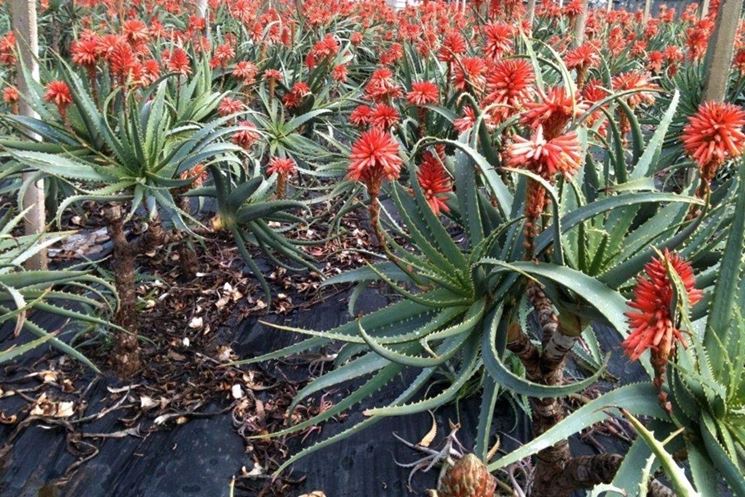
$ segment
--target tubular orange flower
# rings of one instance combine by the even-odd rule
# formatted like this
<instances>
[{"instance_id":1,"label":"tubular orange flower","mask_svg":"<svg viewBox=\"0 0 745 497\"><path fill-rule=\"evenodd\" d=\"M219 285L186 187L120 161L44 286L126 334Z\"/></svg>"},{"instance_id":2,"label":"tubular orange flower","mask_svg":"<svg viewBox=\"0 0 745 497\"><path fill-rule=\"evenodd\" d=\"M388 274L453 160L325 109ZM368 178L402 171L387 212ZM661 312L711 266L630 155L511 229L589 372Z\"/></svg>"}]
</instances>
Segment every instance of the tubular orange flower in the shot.
<instances>
[{"instance_id":1,"label":"tubular orange flower","mask_svg":"<svg viewBox=\"0 0 745 497\"><path fill-rule=\"evenodd\" d=\"M9 104L13 104L19 101L20 95L17 89L13 86L8 86L3 89L3 101Z\"/></svg>"},{"instance_id":2,"label":"tubular orange flower","mask_svg":"<svg viewBox=\"0 0 745 497\"><path fill-rule=\"evenodd\" d=\"M343 83L347 81L348 73L348 69L346 64L339 64L333 68L331 73L332 77L335 81L341 82Z\"/></svg>"},{"instance_id":3,"label":"tubular orange flower","mask_svg":"<svg viewBox=\"0 0 745 497\"><path fill-rule=\"evenodd\" d=\"M218 67L225 68L234 57L235 55L235 51L232 46L231 42L227 42L217 46L214 51L210 64L213 69Z\"/></svg>"},{"instance_id":4,"label":"tubular orange flower","mask_svg":"<svg viewBox=\"0 0 745 497\"><path fill-rule=\"evenodd\" d=\"M646 349L651 349L654 356L666 361L669 356L674 339L685 344L685 339L675 324L672 306L674 294L673 284L670 280L667 268L668 261L683 283L690 305L694 305L701 300L703 292L695 288L695 279L691 265L677 254L665 250L662 258L655 258L645 266L644 273L638 276L633 297L627 304L634 310L625 313L632 333L623 341L623 348L631 360L637 360Z\"/></svg>"},{"instance_id":5,"label":"tubular orange flower","mask_svg":"<svg viewBox=\"0 0 745 497\"><path fill-rule=\"evenodd\" d=\"M131 77L133 72L138 64L138 60L136 55L133 51L131 46L126 42L120 41L110 48L108 59L112 74L123 84Z\"/></svg>"},{"instance_id":6,"label":"tubular orange flower","mask_svg":"<svg viewBox=\"0 0 745 497\"><path fill-rule=\"evenodd\" d=\"M244 104L239 100L228 97L224 97L218 106L217 111L220 116L224 117L239 112L244 109Z\"/></svg>"},{"instance_id":7,"label":"tubular orange flower","mask_svg":"<svg viewBox=\"0 0 745 497\"><path fill-rule=\"evenodd\" d=\"M10 66L16 63L15 51L16 43L16 38L13 31L8 31L4 36L0 37L0 64Z\"/></svg>"},{"instance_id":8,"label":"tubular orange flower","mask_svg":"<svg viewBox=\"0 0 745 497\"><path fill-rule=\"evenodd\" d=\"M655 100L654 91L659 89L659 86L649 81L649 76L641 72L631 71L616 75L612 79L612 86L613 90L618 92L632 90L642 90L629 95L627 98L628 105L633 108L643 104L646 105L652 105Z\"/></svg>"},{"instance_id":9,"label":"tubular orange flower","mask_svg":"<svg viewBox=\"0 0 745 497\"><path fill-rule=\"evenodd\" d=\"M446 33L443 39L441 48L438 52L438 59L449 64L455 61L458 56L466 51L466 45L465 41L460 33L456 31L451 31Z\"/></svg>"},{"instance_id":10,"label":"tubular orange flower","mask_svg":"<svg viewBox=\"0 0 745 497\"><path fill-rule=\"evenodd\" d=\"M188 55L181 47L176 47L169 52L166 52L165 57L167 61L168 70L177 73L184 75L190 74L191 70L191 63Z\"/></svg>"},{"instance_id":11,"label":"tubular orange flower","mask_svg":"<svg viewBox=\"0 0 745 497\"><path fill-rule=\"evenodd\" d=\"M572 132L546 140L543 135L543 127L539 126L529 140L517 135L507 151L507 164L511 167L524 168L553 183L558 172L568 177L579 168L581 156L581 147L577 134ZM524 245L527 257L531 258L535 255L533 242L538 233L539 228L537 220L543 211L547 201L545 188L536 181L529 178L524 211L526 218L524 229Z\"/></svg>"},{"instance_id":12,"label":"tubular orange flower","mask_svg":"<svg viewBox=\"0 0 745 497\"><path fill-rule=\"evenodd\" d=\"M350 162L348 168L348 179L364 183L367 187L371 196L376 198L379 193L383 180L396 180L399 176L402 160L399 154L399 145L390 134L378 128L373 128L363 133L353 145L350 156Z\"/></svg>"},{"instance_id":13,"label":"tubular orange flower","mask_svg":"<svg viewBox=\"0 0 745 497\"><path fill-rule=\"evenodd\" d=\"M671 407L663 388L667 363L677 341L687 347L686 341L676 322L673 306L674 288L668 273L668 264L682 282L690 305L694 305L702 299L703 292L695 288L695 279L692 267L678 255L665 250L661 258L655 258L645 266L644 273L638 276L633 298L627 304L633 309L626 314L631 332L621 345L631 360L637 360L648 348L651 353L651 362L655 371L654 383L658 390L660 403L664 409L670 411Z\"/></svg>"},{"instance_id":14,"label":"tubular orange flower","mask_svg":"<svg viewBox=\"0 0 745 497\"><path fill-rule=\"evenodd\" d=\"M364 89L365 94L371 101L380 102L399 97L403 94L401 87L396 82L390 69L383 67L374 71Z\"/></svg>"},{"instance_id":15,"label":"tubular orange flower","mask_svg":"<svg viewBox=\"0 0 745 497\"><path fill-rule=\"evenodd\" d=\"M463 110L463 116L457 119L453 123L454 129L460 133L467 131L473 127L476 120L476 116L475 112L471 106L465 106Z\"/></svg>"},{"instance_id":16,"label":"tubular orange flower","mask_svg":"<svg viewBox=\"0 0 745 497\"><path fill-rule=\"evenodd\" d=\"M302 82L296 82L290 90L283 97L283 103L288 109L292 109L298 107L302 103L303 99L311 93L310 88L306 83Z\"/></svg>"},{"instance_id":17,"label":"tubular orange flower","mask_svg":"<svg viewBox=\"0 0 745 497\"><path fill-rule=\"evenodd\" d=\"M257 132L254 124L249 121L241 121L237 124L242 128L232 135L232 141L245 149L249 149L260 137L259 133Z\"/></svg>"},{"instance_id":18,"label":"tubular orange flower","mask_svg":"<svg viewBox=\"0 0 745 497\"><path fill-rule=\"evenodd\" d=\"M46 90L44 98L47 102L51 102L55 104L61 117L64 119L66 118L66 109L73 101L72 95L69 86L63 81L56 80L51 82L46 85Z\"/></svg>"},{"instance_id":19,"label":"tubular orange flower","mask_svg":"<svg viewBox=\"0 0 745 497\"><path fill-rule=\"evenodd\" d=\"M71 44L71 58L74 63L89 68L95 66L99 57L98 43L97 38L86 38L75 41Z\"/></svg>"},{"instance_id":20,"label":"tubular orange flower","mask_svg":"<svg viewBox=\"0 0 745 497\"><path fill-rule=\"evenodd\" d=\"M484 47L484 55L494 60L501 58L503 54L511 50L513 46L513 39L514 31L513 27L509 24L499 22L484 24L483 31L485 40Z\"/></svg>"},{"instance_id":21,"label":"tubular orange flower","mask_svg":"<svg viewBox=\"0 0 745 497\"><path fill-rule=\"evenodd\" d=\"M600 60L597 47L590 43L585 43L568 52L564 58L567 68L574 69L584 68L585 69L595 67L599 64Z\"/></svg>"},{"instance_id":22,"label":"tubular orange flower","mask_svg":"<svg viewBox=\"0 0 745 497\"><path fill-rule=\"evenodd\" d=\"M448 193L452 192L452 183L448 174L436 156L429 151L425 151L422 155L422 159L417 174L417 178L428 204L435 215L442 213L450 211L446 201Z\"/></svg>"},{"instance_id":23,"label":"tubular orange flower","mask_svg":"<svg viewBox=\"0 0 745 497\"><path fill-rule=\"evenodd\" d=\"M521 122L533 128L542 127L547 138L551 139L561 134L564 128L570 119L581 114L585 107L577 102L576 95L574 99L563 86L559 87L553 87L546 92L545 98L538 102L530 102L526 104L527 111L522 117Z\"/></svg>"},{"instance_id":24,"label":"tubular orange flower","mask_svg":"<svg viewBox=\"0 0 745 497\"><path fill-rule=\"evenodd\" d=\"M253 63L249 61L239 61L232 72L232 75L242 80L244 84L249 85L254 84L258 70L257 66Z\"/></svg>"},{"instance_id":25,"label":"tubular orange flower","mask_svg":"<svg viewBox=\"0 0 745 497\"><path fill-rule=\"evenodd\" d=\"M576 81L577 87L581 89L583 87L586 74L589 69L596 67L600 63L600 58L597 47L591 43L585 43L568 52L564 57L567 68L576 70L577 74Z\"/></svg>"},{"instance_id":26,"label":"tubular orange flower","mask_svg":"<svg viewBox=\"0 0 745 497\"><path fill-rule=\"evenodd\" d=\"M271 80L277 82L283 81L283 77L282 72L276 69L267 69L264 73L264 79L267 80Z\"/></svg>"},{"instance_id":27,"label":"tubular orange flower","mask_svg":"<svg viewBox=\"0 0 745 497\"><path fill-rule=\"evenodd\" d=\"M385 234L381 228L379 220L380 206L378 200L383 180L395 181L399 177L402 160L399 154L399 146L389 133L377 127L374 127L363 133L353 145L351 150L347 176L350 180L362 182L366 185L370 199L368 207L372 228L381 247L386 247Z\"/></svg>"},{"instance_id":28,"label":"tubular orange flower","mask_svg":"<svg viewBox=\"0 0 745 497\"><path fill-rule=\"evenodd\" d=\"M124 22L123 29L124 34L129 42L133 45L136 46L142 45L148 41L150 36L147 25L142 21L138 19L132 19Z\"/></svg>"},{"instance_id":29,"label":"tubular orange flower","mask_svg":"<svg viewBox=\"0 0 745 497\"><path fill-rule=\"evenodd\" d=\"M486 91L485 104L489 105L495 103L519 109L530 97L534 80L534 73L530 62L524 59L511 59L503 60L491 65L486 76Z\"/></svg>"},{"instance_id":30,"label":"tubular orange flower","mask_svg":"<svg viewBox=\"0 0 745 497\"><path fill-rule=\"evenodd\" d=\"M741 75L745 74L745 48L740 48L736 53L733 59L733 67L737 69L737 70Z\"/></svg>"},{"instance_id":31,"label":"tubular orange flower","mask_svg":"<svg viewBox=\"0 0 745 497\"><path fill-rule=\"evenodd\" d=\"M484 103L488 105L495 103L519 109L530 98L534 79L533 68L526 59L511 59L509 60L502 60L492 65L486 77L486 90L487 94Z\"/></svg>"},{"instance_id":32,"label":"tubular orange flower","mask_svg":"<svg viewBox=\"0 0 745 497\"><path fill-rule=\"evenodd\" d=\"M690 116L681 137L686 153L695 160L700 169L703 184L708 185L713 179L719 167L729 159L739 157L745 149L745 135L742 130L745 125L745 110L733 104L710 101L702 104L694 115Z\"/></svg>"},{"instance_id":33,"label":"tubular orange flower","mask_svg":"<svg viewBox=\"0 0 745 497\"><path fill-rule=\"evenodd\" d=\"M397 110L393 107L384 103L380 103L371 110L369 117L369 121L372 126L378 127L388 131L400 121L400 116Z\"/></svg>"},{"instance_id":34,"label":"tubular orange flower","mask_svg":"<svg viewBox=\"0 0 745 497\"><path fill-rule=\"evenodd\" d=\"M508 164L512 167L521 167L529 170L549 181L553 181L556 174L562 174L569 177L580 167L581 153L581 146L576 132L572 132L550 139L544 138L543 128L539 126L529 140L518 136L508 149Z\"/></svg>"},{"instance_id":35,"label":"tubular orange flower","mask_svg":"<svg viewBox=\"0 0 745 497\"><path fill-rule=\"evenodd\" d=\"M296 170L296 165L295 161L291 158L281 157L272 157L269 161L267 169L267 174L271 175L275 174L287 176L293 174Z\"/></svg>"},{"instance_id":36,"label":"tubular orange flower","mask_svg":"<svg viewBox=\"0 0 745 497\"><path fill-rule=\"evenodd\" d=\"M563 9L566 16L572 19L580 15L583 9L583 6L581 0L573 0L565 5Z\"/></svg>"},{"instance_id":37,"label":"tubular orange flower","mask_svg":"<svg viewBox=\"0 0 745 497\"><path fill-rule=\"evenodd\" d=\"M471 89L479 93L483 90L484 82L483 74L486 68L486 65L483 59L479 57L465 57L453 63L454 72L453 77L454 83L454 87L459 90L464 91Z\"/></svg>"},{"instance_id":38,"label":"tubular orange flower","mask_svg":"<svg viewBox=\"0 0 745 497\"><path fill-rule=\"evenodd\" d=\"M439 100L439 90L436 84L429 81L424 81L420 82L414 82L411 86L411 91L408 92L406 97L408 102L413 105L422 106L435 103Z\"/></svg>"},{"instance_id":39,"label":"tubular orange flower","mask_svg":"<svg viewBox=\"0 0 745 497\"><path fill-rule=\"evenodd\" d=\"M647 67L652 73L656 74L660 74L662 71L663 65L665 58L663 51L650 51L647 56Z\"/></svg>"},{"instance_id":40,"label":"tubular orange flower","mask_svg":"<svg viewBox=\"0 0 745 497\"><path fill-rule=\"evenodd\" d=\"M279 199L284 198L285 194L287 181L288 177L296 172L296 163L292 158L286 157L274 157L270 159L267 169L268 175L277 174L277 179L276 194Z\"/></svg>"},{"instance_id":41,"label":"tubular orange flower","mask_svg":"<svg viewBox=\"0 0 745 497\"><path fill-rule=\"evenodd\" d=\"M371 115L372 109L367 105L362 104L358 106L350 113L349 122L354 126L362 128L370 124Z\"/></svg>"}]
</instances>

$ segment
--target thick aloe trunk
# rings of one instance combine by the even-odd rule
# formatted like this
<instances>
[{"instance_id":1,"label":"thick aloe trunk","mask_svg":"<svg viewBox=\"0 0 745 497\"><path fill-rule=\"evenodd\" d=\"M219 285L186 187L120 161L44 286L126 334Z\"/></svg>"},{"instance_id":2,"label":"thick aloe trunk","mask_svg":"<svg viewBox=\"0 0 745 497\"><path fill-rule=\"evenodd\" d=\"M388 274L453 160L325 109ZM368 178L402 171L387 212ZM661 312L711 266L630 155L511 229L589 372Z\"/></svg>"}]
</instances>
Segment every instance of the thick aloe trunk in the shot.
<instances>
[{"instance_id":1,"label":"thick aloe trunk","mask_svg":"<svg viewBox=\"0 0 745 497\"><path fill-rule=\"evenodd\" d=\"M560 323L552 304L538 284L530 283L527 289L527 294L532 304L542 332L542 346L541 351L515 323L509 330L507 348L518 357L525 367L527 380L546 385L561 385L564 380L563 373L567 356L578 339L582 323ZM611 483L624 457L617 454L600 454L592 456L573 457L568 440L564 440L541 451L536 456L530 497L569 497L577 490L590 489L599 483ZM562 421L566 413L562 398L531 398L533 437L538 437ZM673 492L667 487L654 480L650 484L647 497L673 497Z\"/></svg>"},{"instance_id":2,"label":"thick aloe trunk","mask_svg":"<svg viewBox=\"0 0 745 497\"><path fill-rule=\"evenodd\" d=\"M119 305L115 317L115 323L124 330L116 330L113 357L116 372L122 378L129 378L141 367L140 350L137 336L138 328L138 317L136 305L135 264L135 256L124 232L124 223L120 206L111 206L105 210L105 216L108 226L108 231L113 244L113 268L115 284L119 299Z\"/></svg>"},{"instance_id":3,"label":"thick aloe trunk","mask_svg":"<svg viewBox=\"0 0 745 497\"><path fill-rule=\"evenodd\" d=\"M558 318L554 312L552 304L540 287L535 283L530 283L527 292L541 327L543 351L539 360L540 377L539 382L546 385L560 385L563 381L563 375L565 355L555 360L549 364L545 362L547 345L554 342L556 336L560 335ZM545 495L568 496L572 492L566 493L555 485L556 478L565 471L566 466L570 463L572 456L568 440L564 440L538 453L536 457L536 469L532 495L541 496ZM565 416L565 410L561 398L534 398L531 402L533 413L533 433L536 438L563 420Z\"/></svg>"},{"instance_id":4,"label":"thick aloe trunk","mask_svg":"<svg viewBox=\"0 0 745 497\"><path fill-rule=\"evenodd\" d=\"M121 205L111 205L104 210L104 215L107 222L107 228L113 244L113 267L115 283L120 302L115 318L115 323L123 329L116 332L114 351L114 363L117 374L122 378L130 378L141 366L140 349L138 341L139 324L137 307L136 282L136 257L141 254L153 251L163 242L165 235L158 219L151 222L146 232L133 241L128 241L124 229L124 219Z\"/></svg>"}]
</instances>

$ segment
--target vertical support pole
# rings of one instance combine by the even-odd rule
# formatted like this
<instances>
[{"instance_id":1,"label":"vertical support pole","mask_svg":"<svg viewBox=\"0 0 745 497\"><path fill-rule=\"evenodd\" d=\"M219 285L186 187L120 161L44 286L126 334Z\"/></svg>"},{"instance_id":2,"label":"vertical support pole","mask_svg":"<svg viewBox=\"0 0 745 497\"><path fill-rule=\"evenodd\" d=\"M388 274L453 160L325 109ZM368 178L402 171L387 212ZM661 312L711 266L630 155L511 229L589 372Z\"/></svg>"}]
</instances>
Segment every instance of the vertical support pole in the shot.
<instances>
[{"instance_id":1,"label":"vertical support pole","mask_svg":"<svg viewBox=\"0 0 745 497\"><path fill-rule=\"evenodd\" d=\"M534 21L536 4L536 0L527 0L527 11L526 15L527 23L530 29L532 33L532 29Z\"/></svg>"},{"instance_id":2,"label":"vertical support pole","mask_svg":"<svg viewBox=\"0 0 745 497\"><path fill-rule=\"evenodd\" d=\"M645 0L645 4L643 14L643 23L646 24L650 18L652 4L652 0Z\"/></svg>"},{"instance_id":3,"label":"vertical support pole","mask_svg":"<svg viewBox=\"0 0 745 497\"><path fill-rule=\"evenodd\" d=\"M10 4L11 16L11 26L18 40L18 54L16 86L22 96L29 95L31 91L31 82L26 80L23 69L25 67L30 78L35 82L39 82L37 16L35 0L11 0ZM39 179L28 188L23 199L23 208L28 210L24 219L25 234L30 235L37 235L46 231L44 183L43 179ZM46 251L42 251L27 261L27 268L32 269L45 269L47 265L47 258ZM38 118L37 114L22 97L19 103L19 114L30 117ZM35 173L31 171L23 174L23 181L29 180ZM35 139L39 139L38 135L33 137Z\"/></svg>"},{"instance_id":4,"label":"vertical support pole","mask_svg":"<svg viewBox=\"0 0 745 497\"><path fill-rule=\"evenodd\" d=\"M199 17L203 19L208 20L207 16L208 12L208 0L197 0L197 13Z\"/></svg>"},{"instance_id":5,"label":"vertical support pole","mask_svg":"<svg viewBox=\"0 0 745 497\"><path fill-rule=\"evenodd\" d=\"M584 40L585 30L588 14L588 0L582 0L582 7L581 12L574 22L574 36L573 47L578 47L583 44Z\"/></svg>"},{"instance_id":6,"label":"vertical support pole","mask_svg":"<svg viewBox=\"0 0 745 497\"><path fill-rule=\"evenodd\" d=\"M700 19L704 19L707 15L709 10L710 0L703 0L701 4L699 15Z\"/></svg>"},{"instance_id":7,"label":"vertical support pole","mask_svg":"<svg viewBox=\"0 0 745 497\"><path fill-rule=\"evenodd\" d=\"M611 12L613 9L613 0L608 0L607 3L607 12Z\"/></svg>"},{"instance_id":8,"label":"vertical support pole","mask_svg":"<svg viewBox=\"0 0 745 497\"><path fill-rule=\"evenodd\" d=\"M705 69L706 79L703 97L704 101L714 100L719 101L724 101L726 95L737 32L743 6L743 0L722 0L718 12L714 31L710 39L705 61Z\"/></svg>"}]
</instances>

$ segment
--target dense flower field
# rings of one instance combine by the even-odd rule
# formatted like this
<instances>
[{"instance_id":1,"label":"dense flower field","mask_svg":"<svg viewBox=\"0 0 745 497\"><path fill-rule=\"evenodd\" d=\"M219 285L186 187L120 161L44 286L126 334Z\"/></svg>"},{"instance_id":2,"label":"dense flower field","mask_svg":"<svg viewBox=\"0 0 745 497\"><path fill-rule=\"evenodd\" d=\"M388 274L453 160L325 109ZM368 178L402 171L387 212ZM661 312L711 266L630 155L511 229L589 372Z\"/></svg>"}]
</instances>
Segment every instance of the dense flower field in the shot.
<instances>
[{"instance_id":1,"label":"dense flower field","mask_svg":"<svg viewBox=\"0 0 745 497\"><path fill-rule=\"evenodd\" d=\"M336 434L310 442L273 468L279 475L297 460L386 418L436 410L458 399L475 396L480 407L475 446L464 446L451 434L442 450L414 444L422 455L414 470L443 464L440 497L508 495L567 496L580 489L591 495L720 496L725 484L733 495L745 496L744 341L743 241L745 237L745 91L745 23L724 43L726 2L633 12L572 2L498 0L451 4L431 0L395 11L380 1L283 1L233 0L197 5L174 1L44 1L38 7L39 52L4 13L0 57L3 86L0 247L0 305L4 336L22 340L0 352L0 362L20 360L27 353L49 345L96 370L104 364L88 357L91 349L104 350L120 378L136 378L148 366L141 353L144 266L143 255L175 246L186 266L196 264L195 245L214 239L238 248L242 268L259 283L254 296L270 314L275 291L265 271L309 272L329 286L352 287L349 322L328 331L275 325L275 333L293 332L304 338L285 348L230 363L241 367L319 350L333 351L333 367L297 391L282 431L255 435L285 437L354 411L365 414ZM352 269L331 272L318 261L331 242L346 237L341 220L359 213L370 236ZM634 435L628 454L575 455L568 438L599 424L612 422ZM81 228L102 228L111 244L111 257L98 260L81 253L72 265L52 259L45 270L45 252ZM494 405L507 400L532 423L532 438L511 451L500 450L500 434L492 431ZM617 360L641 363L646 382L607 382L608 352ZM356 300L368 286L393 295L389 305L366 315L356 312ZM331 388L346 392L306 419L290 416L293 410ZM66 319L62 330L46 330L35 318L44 312ZM35 234L29 215L45 208L44 234ZM376 405L369 400L382 389L396 392L392 404ZM300 235L323 226L323 240Z\"/></svg>"}]
</instances>

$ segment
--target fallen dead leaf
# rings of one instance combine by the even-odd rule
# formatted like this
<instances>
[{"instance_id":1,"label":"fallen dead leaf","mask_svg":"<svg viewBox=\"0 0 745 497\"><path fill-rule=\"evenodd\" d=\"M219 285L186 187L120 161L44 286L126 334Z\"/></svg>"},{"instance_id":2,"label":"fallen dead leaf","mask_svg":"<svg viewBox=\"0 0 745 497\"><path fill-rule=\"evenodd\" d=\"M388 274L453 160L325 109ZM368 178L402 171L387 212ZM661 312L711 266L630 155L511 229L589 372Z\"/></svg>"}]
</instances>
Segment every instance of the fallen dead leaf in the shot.
<instances>
[{"instance_id":1,"label":"fallen dead leaf","mask_svg":"<svg viewBox=\"0 0 745 497\"><path fill-rule=\"evenodd\" d=\"M231 394L233 398L237 400L243 398L245 394L240 384L234 384L231 388Z\"/></svg>"},{"instance_id":2,"label":"fallen dead leaf","mask_svg":"<svg viewBox=\"0 0 745 497\"><path fill-rule=\"evenodd\" d=\"M158 403L154 401L151 397L142 395L140 398L140 405L142 409L147 410L148 410L158 405Z\"/></svg>"},{"instance_id":3,"label":"fallen dead leaf","mask_svg":"<svg viewBox=\"0 0 745 497\"><path fill-rule=\"evenodd\" d=\"M432 424L430 429L419 442L418 445L424 447L429 447L436 436L437 432L437 425L434 416L430 411L430 415L432 416Z\"/></svg>"}]
</instances>

